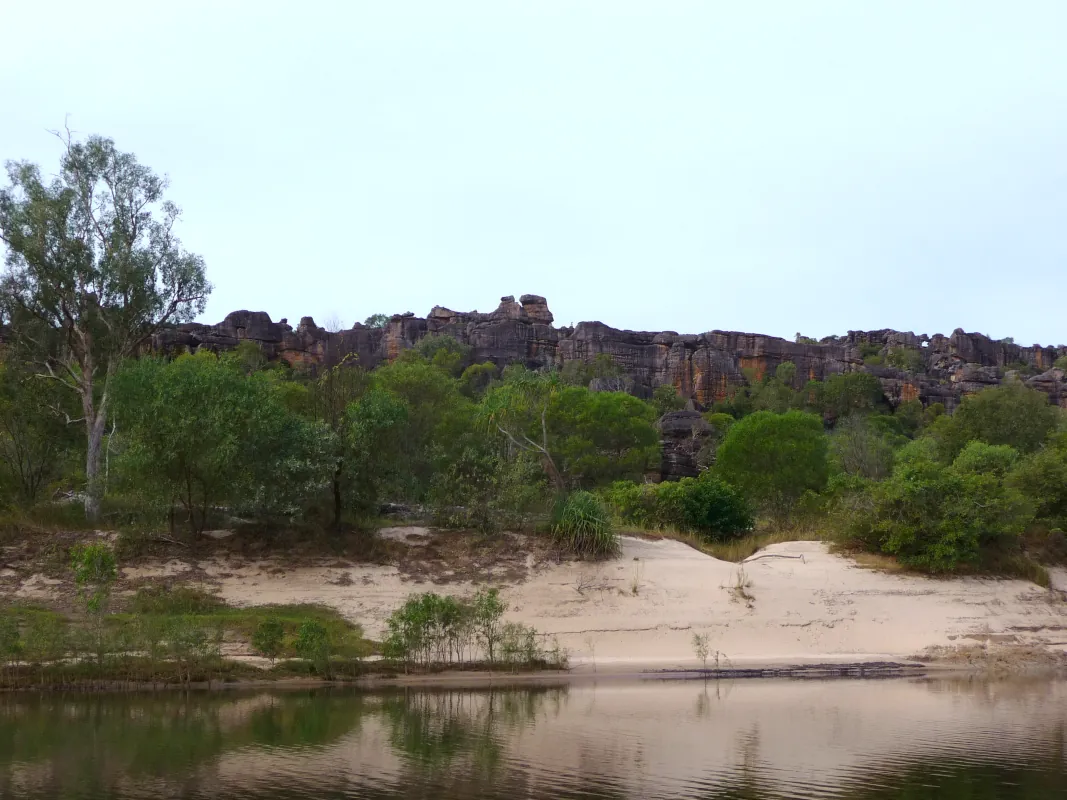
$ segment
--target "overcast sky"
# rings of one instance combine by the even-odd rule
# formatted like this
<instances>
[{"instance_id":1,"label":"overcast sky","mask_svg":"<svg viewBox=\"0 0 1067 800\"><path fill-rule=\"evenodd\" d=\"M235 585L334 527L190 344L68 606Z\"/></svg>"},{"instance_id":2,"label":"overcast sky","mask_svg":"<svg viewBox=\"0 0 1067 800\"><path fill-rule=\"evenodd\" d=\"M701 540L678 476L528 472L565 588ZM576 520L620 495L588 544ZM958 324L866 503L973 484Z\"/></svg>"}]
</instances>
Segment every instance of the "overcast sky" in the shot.
<instances>
[{"instance_id":1,"label":"overcast sky","mask_svg":"<svg viewBox=\"0 0 1067 800\"><path fill-rule=\"evenodd\" d=\"M233 309L265 310L275 318L338 317L349 324L376 312L426 314L433 305L492 311L502 294L543 293L561 325L595 318L620 328L698 332L714 329L815 336L886 327L932 333L963 327L1026 344L1067 342L1067 3L1057 0L689 2L612 0L263 2L0 1L0 159L29 159L53 170L61 151L45 130L62 126L107 135L172 181L171 196L185 210L179 233L188 248L205 256L214 290L204 321L217 321Z\"/></svg>"}]
</instances>

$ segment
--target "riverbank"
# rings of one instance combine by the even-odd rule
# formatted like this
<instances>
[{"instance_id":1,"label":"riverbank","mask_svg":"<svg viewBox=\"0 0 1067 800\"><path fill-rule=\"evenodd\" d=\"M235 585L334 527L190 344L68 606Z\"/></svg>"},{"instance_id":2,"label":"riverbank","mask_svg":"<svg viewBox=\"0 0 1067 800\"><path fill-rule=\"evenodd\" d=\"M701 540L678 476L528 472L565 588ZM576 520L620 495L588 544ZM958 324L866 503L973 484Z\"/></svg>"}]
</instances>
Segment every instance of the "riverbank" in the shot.
<instances>
[{"instance_id":1,"label":"riverbank","mask_svg":"<svg viewBox=\"0 0 1067 800\"><path fill-rule=\"evenodd\" d=\"M740 564L718 560L677 541L625 536L621 556L606 562L559 560L540 537L506 534L490 538L418 527L396 527L379 530L368 545L376 560L267 547L248 533L217 532L195 548L177 547L124 562L114 601L121 606L147 587L178 587L210 593L230 606L247 609L275 605L325 608L361 628L368 640L382 640L388 615L415 592L467 595L486 585L498 587L509 607L504 619L530 625L570 653L571 676L689 673L705 666L694 646L694 636L707 637L708 665L730 670L737 676L824 665L845 672L884 663L918 671L940 663L956 669L1012 668L1011 664L1055 666L1067 659L1067 572L1053 569L1050 589L1023 581L973 577L944 579L872 570L818 542L785 542L765 548ZM68 578L6 548L0 590L7 602L63 609L74 593ZM243 664L264 667L243 638L222 644L221 655Z\"/></svg>"},{"instance_id":2,"label":"riverbank","mask_svg":"<svg viewBox=\"0 0 1067 800\"><path fill-rule=\"evenodd\" d=\"M302 602L323 603L362 625L370 638L382 635L388 613L413 591L466 594L487 583L498 585L510 607L507 617L557 639L569 651L573 668L638 672L653 669L692 669L700 663L693 646L693 634L708 636L709 655L734 664L913 661L918 657L951 658L953 650L972 651L977 647L1014 647L1063 655L1067 646L1067 573L1055 570L1049 590L1025 581L974 577L941 579L871 570L815 541L773 544L741 564L717 560L677 541L623 537L621 557L605 562L558 562L529 553L521 571L511 562L498 568L489 563L475 579L442 563L438 570L411 576L401 566L334 563L285 568L275 559L260 559L242 564L202 561L203 584L234 605ZM436 534L423 528L388 529L381 534L407 546L414 556L430 546ZM515 536L514 549L522 553L521 537Z\"/></svg>"}]
</instances>

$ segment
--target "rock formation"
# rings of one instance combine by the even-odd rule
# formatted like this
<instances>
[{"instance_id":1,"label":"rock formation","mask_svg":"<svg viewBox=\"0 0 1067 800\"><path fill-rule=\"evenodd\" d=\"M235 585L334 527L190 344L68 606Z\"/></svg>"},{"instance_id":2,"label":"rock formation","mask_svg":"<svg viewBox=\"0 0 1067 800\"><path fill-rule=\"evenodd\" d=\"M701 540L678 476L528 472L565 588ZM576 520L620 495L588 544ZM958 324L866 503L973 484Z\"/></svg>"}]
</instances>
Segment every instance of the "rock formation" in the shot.
<instances>
[{"instance_id":1,"label":"rock formation","mask_svg":"<svg viewBox=\"0 0 1067 800\"><path fill-rule=\"evenodd\" d=\"M891 404L917 399L926 404L941 402L951 410L964 394L998 384L1012 374L1047 394L1053 402L1067 408L1067 382L1063 371L1053 368L1053 361L1067 354L1067 347L1021 346L958 329L950 335L918 335L890 330L851 331L846 335L798 343L770 336L717 330L700 334L619 330L598 322L583 322L573 327L556 327L544 296L503 297L492 313L460 312L437 306L423 319L410 313L394 315L382 329L357 324L348 330L330 333L305 316L295 330L284 320L274 323L265 312L236 311L216 325L184 324L162 331L153 339L153 349L170 352L231 349L244 340L258 344L269 359L283 359L295 367L312 369L336 363L351 353L368 369L396 357L426 335L448 335L472 347L474 362L491 361L501 366L518 362L533 368L559 368L575 358L591 363L600 355L607 355L625 376L625 385L633 394L647 398L658 385L670 384L699 408L705 408L740 387L774 373L777 366L787 360L796 364L796 389L809 380L861 369L878 376Z\"/></svg>"}]
</instances>

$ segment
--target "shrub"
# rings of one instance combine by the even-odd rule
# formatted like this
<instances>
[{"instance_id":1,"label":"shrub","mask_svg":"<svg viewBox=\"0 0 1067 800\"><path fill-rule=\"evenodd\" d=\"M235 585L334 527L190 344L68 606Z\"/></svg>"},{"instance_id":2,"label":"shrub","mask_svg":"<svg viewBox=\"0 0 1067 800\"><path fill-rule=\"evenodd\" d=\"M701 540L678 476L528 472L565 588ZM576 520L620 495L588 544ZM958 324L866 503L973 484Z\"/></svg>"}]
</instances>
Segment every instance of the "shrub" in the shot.
<instances>
[{"instance_id":1,"label":"shrub","mask_svg":"<svg viewBox=\"0 0 1067 800\"><path fill-rule=\"evenodd\" d=\"M631 481L617 481L603 492L604 500L612 507L619 519L625 523L642 528L652 528L661 525L658 507L658 495L659 485L649 484L638 484Z\"/></svg>"},{"instance_id":2,"label":"shrub","mask_svg":"<svg viewBox=\"0 0 1067 800\"><path fill-rule=\"evenodd\" d=\"M686 404L686 400L679 395L675 387L670 384L664 384L657 387L653 392L652 403L656 410L657 415L662 416L670 412L680 410L684 408Z\"/></svg>"},{"instance_id":3,"label":"shrub","mask_svg":"<svg viewBox=\"0 0 1067 800\"><path fill-rule=\"evenodd\" d=\"M1047 446L1041 450L1020 460L1014 467L1006 479L1008 485L1022 492L1034 502L1037 517L1047 521L1054 527L1067 527L1067 448L1059 448Z\"/></svg>"},{"instance_id":4,"label":"shrub","mask_svg":"<svg viewBox=\"0 0 1067 800\"><path fill-rule=\"evenodd\" d=\"M1019 536L1033 517L1033 507L1020 492L1008 486L999 474L1006 454L1001 450L979 452L978 448L969 449L959 462L946 467L935 459L936 449L927 440L918 440L902 449L892 476L879 483L856 484L838 495L836 518L849 544L894 555L904 564L934 572L948 572L979 563L986 551L1018 549Z\"/></svg>"},{"instance_id":5,"label":"shrub","mask_svg":"<svg viewBox=\"0 0 1067 800\"><path fill-rule=\"evenodd\" d=\"M747 500L779 516L786 515L797 498L807 490L821 491L828 477L828 443L821 420L817 416L797 411L778 414L762 411L741 419L731 427L717 453L715 470L718 476L739 490Z\"/></svg>"},{"instance_id":6,"label":"shrub","mask_svg":"<svg viewBox=\"0 0 1067 800\"><path fill-rule=\"evenodd\" d=\"M280 621L273 618L262 619L252 634L251 644L255 652L269 659L273 666L278 656L282 654L284 643L284 628Z\"/></svg>"},{"instance_id":7,"label":"shrub","mask_svg":"<svg viewBox=\"0 0 1067 800\"><path fill-rule=\"evenodd\" d=\"M387 657L403 660L408 665L418 663L426 665L463 660L479 654L492 663L499 657L503 633L502 617L507 608L497 589L482 589L471 599L463 599L431 593L411 595L402 606L392 613L387 622L388 633L382 650Z\"/></svg>"},{"instance_id":8,"label":"shrub","mask_svg":"<svg viewBox=\"0 0 1067 800\"><path fill-rule=\"evenodd\" d=\"M677 481L641 485L628 482L617 482L604 492L605 499L622 521L643 528L670 527L699 534L710 540L720 540L736 536L751 528L754 522L749 506L734 488L705 471L699 478L684 478Z\"/></svg>"},{"instance_id":9,"label":"shrub","mask_svg":"<svg viewBox=\"0 0 1067 800\"><path fill-rule=\"evenodd\" d=\"M22 642L17 622L13 617L5 615L0 617L0 663L11 663L16 662L22 650Z\"/></svg>"},{"instance_id":10,"label":"shrub","mask_svg":"<svg viewBox=\"0 0 1067 800\"><path fill-rule=\"evenodd\" d=\"M909 347L904 347L900 348L893 348L886 357L886 361L889 365L902 370L910 372L916 372L921 370L924 365L924 359L922 351L918 349Z\"/></svg>"},{"instance_id":11,"label":"shrub","mask_svg":"<svg viewBox=\"0 0 1067 800\"><path fill-rule=\"evenodd\" d=\"M138 590L131 602L131 610L139 614L152 614L159 615L182 614L200 615L214 613L225 606L222 600L213 594L191 587L177 586L173 587L159 586L144 586Z\"/></svg>"},{"instance_id":12,"label":"shrub","mask_svg":"<svg viewBox=\"0 0 1067 800\"><path fill-rule=\"evenodd\" d=\"M1054 368L1062 370L1067 372L1067 355L1064 355L1055 360L1054 365L1053 363Z\"/></svg>"},{"instance_id":13,"label":"shrub","mask_svg":"<svg viewBox=\"0 0 1067 800\"><path fill-rule=\"evenodd\" d=\"M942 459L947 462L953 459L970 442L976 440L993 445L1008 445L1025 454L1037 451L1056 427L1059 417L1059 409L1050 405L1047 394L1028 388L1017 381L964 397L960 406L953 415L939 417L931 428L931 434L939 444Z\"/></svg>"},{"instance_id":14,"label":"shrub","mask_svg":"<svg viewBox=\"0 0 1067 800\"><path fill-rule=\"evenodd\" d=\"M738 492L726 483L706 472L698 478L685 478L679 481L681 492L682 527L700 534L707 539L721 540L739 536L752 527L754 520L747 504Z\"/></svg>"},{"instance_id":15,"label":"shrub","mask_svg":"<svg viewBox=\"0 0 1067 800\"><path fill-rule=\"evenodd\" d=\"M605 557L617 555L621 549L619 538L612 525L611 515L599 497L587 491L576 491L557 502L553 512L552 533L555 540L580 556Z\"/></svg>"},{"instance_id":16,"label":"shrub","mask_svg":"<svg viewBox=\"0 0 1067 800\"><path fill-rule=\"evenodd\" d=\"M101 611L109 595L111 585L117 576L117 568L115 556L111 548L102 543L78 544L71 551L71 562L76 584L89 612Z\"/></svg>"},{"instance_id":17,"label":"shrub","mask_svg":"<svg viewBox=\"0 0 1067 800\"><path fill-rule=\"evenodd\" d=\"M1018 452L1013 448L1007 445L992 445L977 441L972 441L967 444L953 462L953 467L958 473L991 475L1002 477L1009 472L1019 458Z\"/></svg>"},{"instance_id":18,"label":"shrub","mask_svg":"<svg viewBox=\"0 0 1067 800\"><path fill-rule=\"evenodd\" d=\"M831 455L837 467L846 473L874 479L884 479L891 471L893 460L893 448L888 439L868 418L860 415L851 415L839 421L830 438L829 446ZM892 417L881 417L875 419L892 421Z\"/></svg>"},{"instance_id":19,"label":"shrub","mask_svg":"<svg viewBox=\"0 0 1067 800\"><path fill-rule=\"evenodd\" d=\"M300 625L295 643L295 649L298 655L312 664L317 674L328 679L330 675L330 641L328 633L324 625L316 620L306 620Z\"/></svg>"}]
</instances>

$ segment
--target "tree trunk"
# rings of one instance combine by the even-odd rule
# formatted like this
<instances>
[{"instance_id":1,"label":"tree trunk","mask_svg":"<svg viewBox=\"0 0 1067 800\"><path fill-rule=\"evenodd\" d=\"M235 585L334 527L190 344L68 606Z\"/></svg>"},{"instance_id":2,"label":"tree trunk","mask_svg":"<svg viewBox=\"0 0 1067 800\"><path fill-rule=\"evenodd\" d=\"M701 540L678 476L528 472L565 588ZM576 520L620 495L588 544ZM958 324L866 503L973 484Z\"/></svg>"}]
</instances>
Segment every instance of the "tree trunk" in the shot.
<instances>
[{"instance_id":1,"label":"tree trunk","mask_svg":"<svg viewBox=\"0 0 1067 800\"><path fill-rule=\"evenodd\" d=\"M83 377L78 388L82 396L83 413L87 431L86 473L85 514L88 521L95 522L100 519L101 503L104 488L100 480L101 448L107 421L110 377L110 371L104 382L104 387L98 406L95 402L91 363L82 363Z\"/></svg>"},{"instance_id":2,"label":"tree trunk","mask_svg":"<svg viewBox=\"0 0 1067 800\"><path fill-rule=\"evenodd\" d=\"M562 476L550 455L545 451L541 452L543 468L548 475L554 486L558 492L565 492L566 486Z\"/></svg>"},{"instance_id":3,"label":"tree trunk","mask_svg":"<svg viewBox=\"0 0 1067 800\"><path fill-rule=\"evenodd\" d=\"M94 417L86 417L87 432L86 475L86 491L84 504L86 519L94 523L100 516L103 486L100 480L100 466L102 441L105 428L106 416L106 405L102 402L100 408L96 410Z\"/></svg>"},{"instance_id":4,"label":"tree trunk","mask_svg":"<svg viewBox=\"0 0 1067 800\"><path fill-rule=\"evenodd\" d=\"M334 506L333 525L333 529L339 529L341 523L342 503L341 479L343 467L343 461L339 460L334 473L333 480L333 502Z\"/></svg>"}]
</instances>

